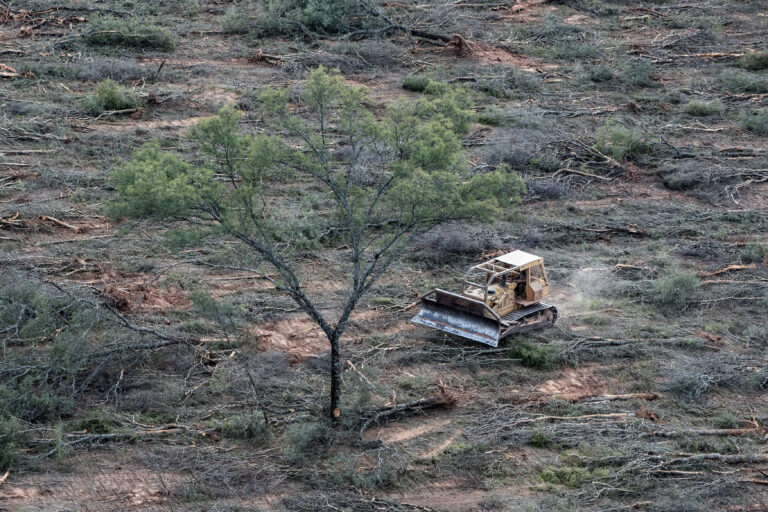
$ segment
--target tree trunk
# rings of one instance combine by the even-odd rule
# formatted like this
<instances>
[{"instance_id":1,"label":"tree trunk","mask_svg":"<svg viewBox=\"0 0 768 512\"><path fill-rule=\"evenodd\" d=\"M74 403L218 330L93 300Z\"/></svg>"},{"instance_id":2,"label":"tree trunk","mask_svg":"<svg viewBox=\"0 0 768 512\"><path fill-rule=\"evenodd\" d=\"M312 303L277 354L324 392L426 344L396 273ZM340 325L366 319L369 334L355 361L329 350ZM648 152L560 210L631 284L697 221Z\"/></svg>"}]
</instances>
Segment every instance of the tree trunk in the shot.
<instances>
[{"instance_id":1,"label":"tree trunk","mask_svg":"<svg viewBox=\"0 0 768 512\"><path fill-rule=\"evenodd\" d=\"M339 335L335 334L330 338L331 350L330 360L331 368L331 381L330 404L330 416L332 421L336 421L340 415L339 403L340 393L340 371L341 373L340 362Z\"/></svg>"}]
</instances>

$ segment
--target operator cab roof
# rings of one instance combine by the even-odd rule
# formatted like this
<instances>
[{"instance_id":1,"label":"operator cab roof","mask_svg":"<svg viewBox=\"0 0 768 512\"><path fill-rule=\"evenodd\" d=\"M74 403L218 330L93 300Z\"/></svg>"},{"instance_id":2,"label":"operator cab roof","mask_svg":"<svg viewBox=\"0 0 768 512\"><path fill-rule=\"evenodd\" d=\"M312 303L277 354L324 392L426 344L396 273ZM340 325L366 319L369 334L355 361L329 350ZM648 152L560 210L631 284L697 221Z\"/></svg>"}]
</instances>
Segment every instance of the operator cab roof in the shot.
<instances>
[{"instance_id":1,"label":"operator cab roof","mask_svg":"<svg viewBox=\"0 0 768 512\"><path fill-rule=\"evenodd\" d=\"M517 250L498 257L494 260L516 267L521 267L529 264L541 259L540 257L521 250Z\"/></svg>"}]
</instances>

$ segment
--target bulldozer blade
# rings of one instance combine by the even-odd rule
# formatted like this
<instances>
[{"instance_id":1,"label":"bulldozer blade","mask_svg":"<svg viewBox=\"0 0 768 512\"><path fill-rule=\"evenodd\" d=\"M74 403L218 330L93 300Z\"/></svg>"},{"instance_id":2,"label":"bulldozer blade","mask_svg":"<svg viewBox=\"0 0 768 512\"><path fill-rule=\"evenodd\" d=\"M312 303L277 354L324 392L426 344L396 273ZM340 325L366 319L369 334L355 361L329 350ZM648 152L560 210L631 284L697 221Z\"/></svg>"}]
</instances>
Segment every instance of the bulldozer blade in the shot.
<instances>
[{"instance_id":1,"label":"bulldozer blade","mask_svg":"<svg viewBox=\"0 0 768 512\"><path fill-rule=\"evenodd\" d=\"M497 347L500 337L500 324L496 320L449 306L426 297L422 297L422 307L420 311L411 321L415 323L430 327L488 345Z\"/></svg>"}]
</instances>

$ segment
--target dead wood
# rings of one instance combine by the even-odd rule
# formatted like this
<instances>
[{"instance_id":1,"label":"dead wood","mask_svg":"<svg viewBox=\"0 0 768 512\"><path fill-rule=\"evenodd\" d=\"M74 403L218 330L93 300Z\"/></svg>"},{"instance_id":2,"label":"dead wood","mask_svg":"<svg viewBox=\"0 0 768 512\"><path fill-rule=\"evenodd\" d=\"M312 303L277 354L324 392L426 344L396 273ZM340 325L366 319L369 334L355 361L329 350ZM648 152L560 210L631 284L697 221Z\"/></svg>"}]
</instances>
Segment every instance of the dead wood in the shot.
<instances>
[{"instance_id":1,"label":"dead wood","mask_svg":"<svg viewBox=\"0 0 768 512\"><path fill-rule=\"evenodd\" d=\"M8 469L0 478L0 487L6 481L10 474L10 472Z\"/></svg>"},{"instance_id":2,"label":"dead wood","mask_svg":"<svg viewBox=\"0 0 768 512\"><path fill-rule=\"evenodd\" d=\"M363 423L359 431L361 438L366 429L374 423L380 424L381 421L406 412L417 412L432 408L443 407L451 407L455 405L457 401L455 397L448 393L442 385L439 391L435 396L397 405L384 407L375 412L372 416Z\"/></svg>"},{"instance_id":3,"label":"dead wood","mask_svg":"<svg viewBox=\"0 0 768 512\"><path fill-rule=\"evenodd\" d=\"M594 403L598 403L612 401L618 401L634 399L639 399L649 401L653 401L658 399L662 396L657 393L651 392L641 392L639 393L634 393L614 395L605 395L589 397L584 397L578 401Z\"/></svg>"},{"instance_id":4,"label":"dead wood","mask_svg":"<svg viewBox=\"0 0 768 512\"><path fill-rule=\"evenodd\" d=\"M727 464L751 464L768 462L768 454L736 455L729 455L717 453L709 453L697 454L682 453L670 455L679 455L679 457L668 460L662 460L663 465L668 465L708 461L715 461ZM660 456L655 456L650 458L656 460L664 458Z\"/></svg>"},{"instance_id":5,"label":"dead wood","mask_svg":"<svg viewBox=\"0 0 768 512\"><path fill-rule=\"evenodd\" d=\"M79 227L69 224L58 219L54 217L43 215L41 215L37 218L43 221L49 222L55 225L74 231L76 233L78 233L82 230Z\"/></svg>"},{"instance_id":6,"label":"dead wood","mask_svg":"<svg viewBox=\"0 0 768 512\"><path fill-rule=\"evenodd\" d=\"M698 272L699 277L710 277L722 274L731 271L743 270L756 268L756 264L749 264L745 265L741 264L732 264L713 272Z\"/></svg>"},{"instance_id":7,"label":"dead wood","mask_svg":"<svg viewBox=\"0 0 768 512\"><path fill-rule=\"evenodd\" d=\"M761 434L766 432L765 428L758 426L752 426L754 427L727 429L697 429L674 431L659 431L646 434L644 436L649 436L669 438L676 437L682 437L690 435L705 436L723 436L740 435Z\"/></svg>"},{"instance_id":8,"label":"dead wood","mask_svg":"<svg viewBox=\"0 0 768 512\"><path fill-rule=\"evenodd\" d=\"M553 175L555 178L563 174L571 174L589 178L596 179L603 181L614 181L615 177L606 177L597 175L574 169L568 168L561 168L556 171Z\"/></svg>"},{"instance_id":9,"label":"dead wood","mask_svg":"<svg viewBox=\"0 0 768 512\"><path fill-rule=\"evenodd\" d=\"M588 419L624 420L629 417L633 417L635 413L627 412L622 413L605 413L575 416L540 416L532 418L525 418L506 425L507 428L515 427L520 425L540 422L543 421L566 421Z\"/></svg>"},{"instance_id":10,"label":"dead wood","mask_svg":"<svg viewBox=\"0 0 768 512\"><path fill-rule=\"evenodd\" d=\"M134 114L142 114L146 110L142 107L135 107L137 108L132 108L119 110L109 111L104 112L96 117L94 120L97 120L105 116L114 116Z\"/></svg>"}]
</instances>

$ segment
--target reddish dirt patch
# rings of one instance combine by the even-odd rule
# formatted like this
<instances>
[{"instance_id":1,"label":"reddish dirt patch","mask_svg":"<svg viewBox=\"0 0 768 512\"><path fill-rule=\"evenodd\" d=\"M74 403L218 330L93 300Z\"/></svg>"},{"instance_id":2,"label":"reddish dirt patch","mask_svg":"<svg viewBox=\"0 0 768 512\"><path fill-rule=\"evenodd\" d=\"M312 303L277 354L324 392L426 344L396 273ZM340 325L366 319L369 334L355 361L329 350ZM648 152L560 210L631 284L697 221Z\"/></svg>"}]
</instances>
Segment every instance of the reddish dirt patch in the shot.
<instances>
[{"instance_id":1,"label":"reddish dirt patch","mask_svg":"<svg viewBox=\"0 0 768 512\"><path fill-rule=\"evenodd\" d=\"M520 23L532 22L540 16L540 12L545 10L550 11L556 10L554 6L546 6L547 0L529 0L519 1L516 4L506 9L503 15L504 18Z\"/></svg>"},{"instance_id":2,"label":"reddish dirt patch","mask_svg":"<svg viewBox=\"0 0 768 512\"><path fill-rule=\"evenodd\" d=\"M598 20L594 19L582 14L576 14L564 19L564 23L573 25L577 25L598 24L599 22Z\"/></svg>"},{"instance_id":3,"label":"reddish dirt patch","mask_svg":"<svg viewBox=\"0 0 768 512\"><path fill-rule=\"evenodd\" d=\"M248 290L269 290L274 289L274 285L269 281L258 276L247 275L245 276L230 276L209 278L204 280L207 284L206 288L212 297L217 298L238 293Z\"/></svg>"},{"instance_id":4,"label":"reddish dirt patch","mask_svg":"<svg viewBox=\"0 0 768 512\"><path fill-rule=\"evenodd\" d=\"M560 378L547 381L537 388L536 391L542 398L547 397L554 397L570 401L575 401L583 398L604 395L606 388L606 383L594 375L593 369L585 367L577 369L568 369L564 371L564 375Z\"/></svg>"},{"instance_id":5,"label":"reddish dirt patch","mask_svg":"<svg viewBox=\"0 0 768 512\"><path fill-rule=\"evenodd\" d=\"M412 421L393 424L367 430L364 434L364 439L368 441L378 439L387 444L403 442L428 434L440 431L452 422L450 418L425 418Z\"/></svg>"},{"instance_id":6,"label":"reddish dirt patch","mask_svg":"<svg viewBox=\"0 0 768 512\"><path fill-rule=\"evenodd\" d=\"M558 65L543 62L499 48L489 47L479 47L471 57L485 64L495 63L493 64L501 64L514 67L531 72L538 72L546 70L554 70L558 69Z\"/></svg>"},{"instance_id":7,"label":"reddish dirt patch","mask_svg":"<svg viewBox=\"0 0 768 512\"><path fill-rule=\"evenodd\" d=\"M0 510L74 510L113 511L158 510L159 505L168 504L168 493L182 482L182 477L173 473L152 471L139 467L129 467L108 458L93 460L89 459L86 466L80 466L80 470L61 475L55 472L22 476L15 478L13 474L0 489Z\"/></svg>"},{"instance_id":8,"label":"reddish dirt patch","mask_svg":"<svg viewBox=\"0 0 768 512\"><path fill-rule=\"evenodd\" d=\"M311 319L299 317L285 319L280 321L261 324L254 329L254 334L258 335L260 340L262 349L280 351L288 354L292 363L302 362L329 349L329 343L325 334Z\"/></svg>"},{"instance_id":9,"label":"reddish dirt patch","mask_svg":"<svg viewBox=\"0 0 768 512\"><path fill-rule=\"evenodd\" d=\"M108 303L120 311L129 312L162 312L188 309L192 303L187 297L186 292L176 285L172 285L166 288L159 288L148 283L150 277L144 274L124 272L111 267L99 267L96 271L77 272L76 266L71 279L84 284L96 285ZM79 260L72 264L77 265Z\"/></svg>"}]
</instances>

